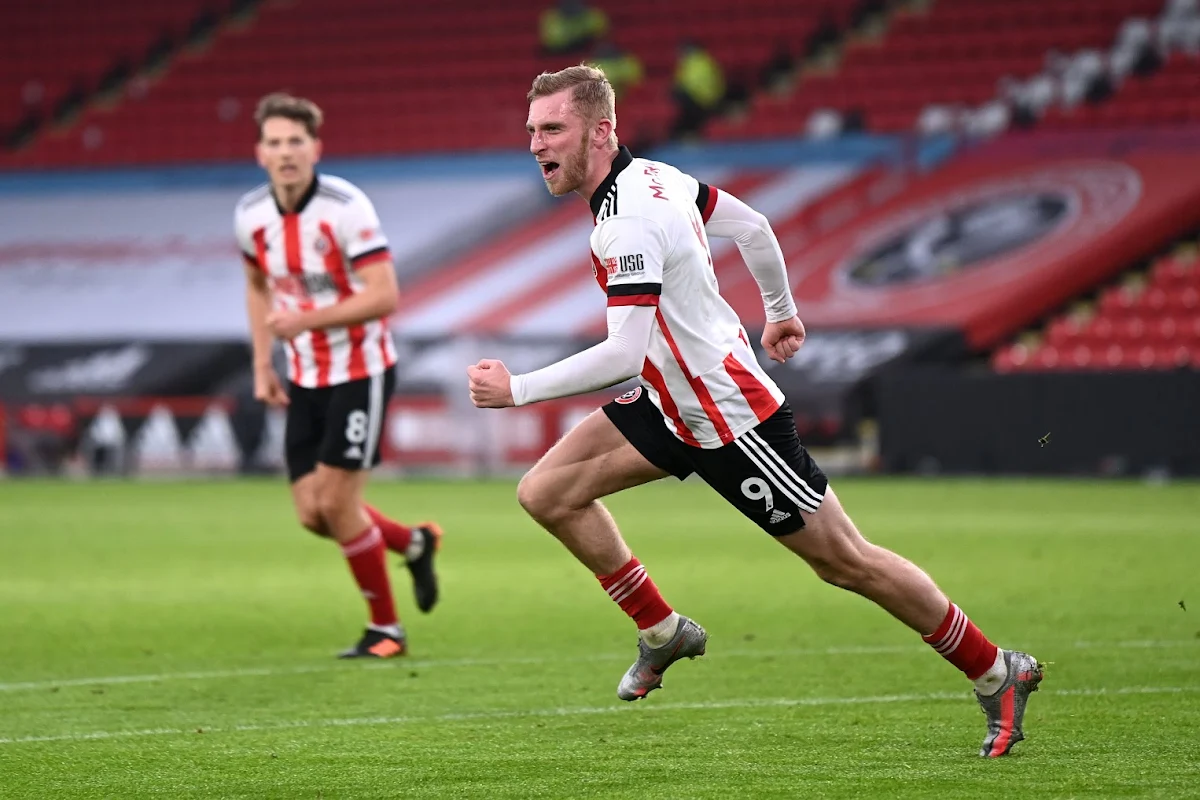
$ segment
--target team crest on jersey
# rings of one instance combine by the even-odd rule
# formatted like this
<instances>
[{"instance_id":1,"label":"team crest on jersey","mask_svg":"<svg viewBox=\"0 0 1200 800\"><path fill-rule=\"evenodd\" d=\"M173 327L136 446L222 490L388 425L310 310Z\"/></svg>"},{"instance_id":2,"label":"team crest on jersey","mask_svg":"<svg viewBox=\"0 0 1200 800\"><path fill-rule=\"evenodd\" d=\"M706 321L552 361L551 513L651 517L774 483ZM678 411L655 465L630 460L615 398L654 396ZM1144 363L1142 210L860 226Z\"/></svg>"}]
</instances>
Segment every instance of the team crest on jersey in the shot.
<instances>
[{"instance_id":1,"label":"team crest on jersey","mask_svg":"<svg viewBox=\"0 0 1200 800\"><path fill-rule=\"evenodd\" d=\"M642 392L642 387L639 386L623 394L615 399L615 402L619 404L629 404L635 402L640 396Z\"/></svg>"},{"instance_id":2,"label":"team crest on jersey","mask_svg":"<svg viewBox=\"0 0 1200 800\"><path fill-rule=\"evenodd\" d=\"M331 243L328 238L328 237L323 234L318 237L315 243L315 249L318 254L323 256L330 252L331 248Z\"/></svg>"}]
</instances>

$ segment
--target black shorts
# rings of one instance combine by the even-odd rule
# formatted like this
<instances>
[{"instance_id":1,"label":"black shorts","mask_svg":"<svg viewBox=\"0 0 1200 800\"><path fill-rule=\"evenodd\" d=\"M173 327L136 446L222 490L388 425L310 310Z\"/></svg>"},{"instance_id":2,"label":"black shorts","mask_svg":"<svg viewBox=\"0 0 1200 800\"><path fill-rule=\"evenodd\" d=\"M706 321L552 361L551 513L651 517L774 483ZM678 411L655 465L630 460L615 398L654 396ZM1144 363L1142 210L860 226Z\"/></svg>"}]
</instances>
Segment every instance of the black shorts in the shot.
<instances>
[{"instance_id":1,"label":"black shorts","mask_svg":"<svg viewBox=\"0 0 1200 800\"><path fill-rule=\"evenodd\" d=\"M685 444L669 430L660 411L653 404L644 390L636 390L603 406L606 414L626 439L651 463L681 479L695 473L743 514L773 536L791 534L805 527L800 511L815 513L828 487L828 479L800 442L790 408L786 403L770 417L732 442L719 448L705 449Z\"/></svg>"},{"instance_id":2,"label":"black shorts","mask_svg":"<svg viewBox=\"0 0 1200 800\"><path fill-rule=\"evenodd\" d=\"M380 444L388 402L395 388L395 371L389 368L383 374L328 387L310 388L289 384L289 399L286 421L285 448L289 479L293 482L313 471L318 463L348 470L369 469L380 462Z\"/></svg>"}]
</instances>

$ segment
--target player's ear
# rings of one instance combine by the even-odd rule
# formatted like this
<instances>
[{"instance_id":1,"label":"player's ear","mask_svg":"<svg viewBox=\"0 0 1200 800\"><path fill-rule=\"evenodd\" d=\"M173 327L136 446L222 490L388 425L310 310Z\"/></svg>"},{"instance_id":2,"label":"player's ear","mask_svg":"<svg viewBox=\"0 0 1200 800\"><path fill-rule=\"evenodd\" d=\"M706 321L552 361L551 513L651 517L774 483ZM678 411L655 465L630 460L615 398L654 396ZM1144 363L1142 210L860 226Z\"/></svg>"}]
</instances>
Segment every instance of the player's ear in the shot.
<instances>
[{"instance_id":1,"label":"player's ear","mask_svg":"<svg viewBox=\"0 0 1200 800\"><path fill-rule=\"evenodd\" d=\"M593 132L594 139L593 144L599 146L603 146L609 139L614 129L613 121L603 118L597 122Z\"/></svg>"},{"instance_id":2,"label":"player's ear","mask_svg":"<svg viewBox=\"0 0 1200 800\"><path fill-rule=\"evenodd\" d=\"M314 158L313 163L315 164L319 162L323 151L323 142L320 138L316 138L314 142Z\"/></svg>"},{"instance_id":3,"label":"player's ear","mask_svg":"<svg viewBox=\"0 0 1200 800\"><path fill-rule=\"evenodd\" d=\"M255 145L255 151L257 162L263 169L267 168L264 150L261 140Z\"/></svg>"}]
</instances>

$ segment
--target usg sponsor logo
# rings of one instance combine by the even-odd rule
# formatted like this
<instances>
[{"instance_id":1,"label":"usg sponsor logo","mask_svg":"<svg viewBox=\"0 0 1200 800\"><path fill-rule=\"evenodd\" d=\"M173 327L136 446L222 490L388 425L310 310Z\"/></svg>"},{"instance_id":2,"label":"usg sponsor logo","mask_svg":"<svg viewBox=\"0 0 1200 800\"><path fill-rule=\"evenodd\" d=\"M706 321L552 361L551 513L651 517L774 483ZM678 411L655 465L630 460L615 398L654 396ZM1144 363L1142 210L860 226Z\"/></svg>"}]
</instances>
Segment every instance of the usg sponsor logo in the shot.
<instances>
[{"instance_id":1,"label":"usg sponsor logo","mask_svg":"<svg viewBox=\"0 0 1200 800\"><path fill-rule=\"evenodd\" d=\"M636 254L616 257L610 257L604 260L604 264L607 272L610 277L614 275L644 272L644 256L641 254Z\"/></svg>"}]
</instances>

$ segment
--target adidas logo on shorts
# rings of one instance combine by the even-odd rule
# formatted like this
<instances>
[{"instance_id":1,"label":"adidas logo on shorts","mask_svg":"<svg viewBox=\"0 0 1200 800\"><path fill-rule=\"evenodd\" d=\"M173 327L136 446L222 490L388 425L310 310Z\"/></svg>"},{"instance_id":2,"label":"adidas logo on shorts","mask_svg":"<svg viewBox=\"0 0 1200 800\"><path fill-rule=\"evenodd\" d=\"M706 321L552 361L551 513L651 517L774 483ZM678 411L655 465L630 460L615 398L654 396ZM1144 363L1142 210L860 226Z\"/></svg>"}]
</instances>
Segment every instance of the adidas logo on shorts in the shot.
<instances>
[{"instance_id":1,"label":"adidas logo on shorts","mask_svg":"<svg viewBox=\"0 0 1200 800\"><path fill-rule=\"evenodd\" d=\"M769 521L770 524L777 524L791 517L791 513L777 509L772 511Z\"/></svg>"}]
</instances>

